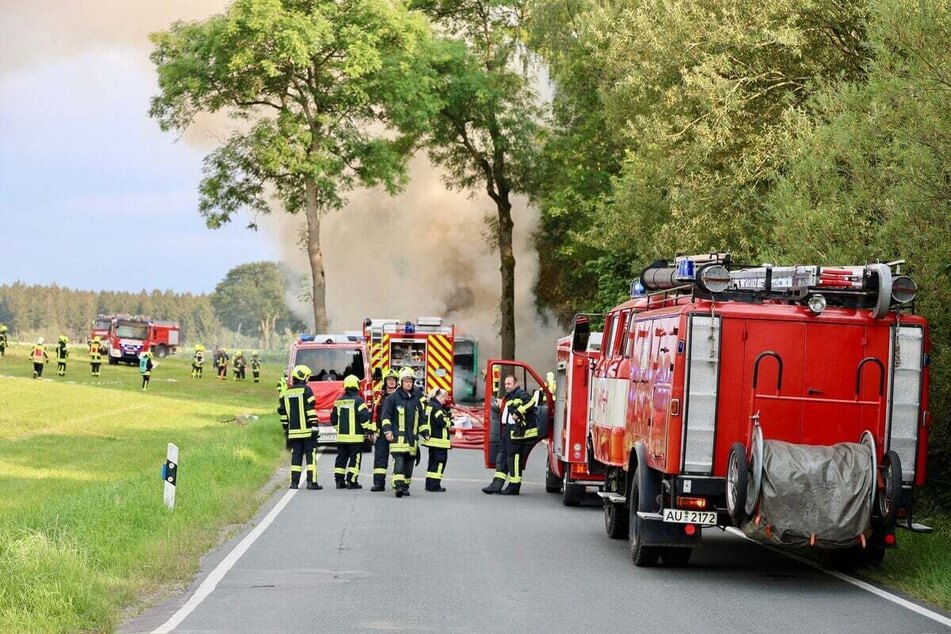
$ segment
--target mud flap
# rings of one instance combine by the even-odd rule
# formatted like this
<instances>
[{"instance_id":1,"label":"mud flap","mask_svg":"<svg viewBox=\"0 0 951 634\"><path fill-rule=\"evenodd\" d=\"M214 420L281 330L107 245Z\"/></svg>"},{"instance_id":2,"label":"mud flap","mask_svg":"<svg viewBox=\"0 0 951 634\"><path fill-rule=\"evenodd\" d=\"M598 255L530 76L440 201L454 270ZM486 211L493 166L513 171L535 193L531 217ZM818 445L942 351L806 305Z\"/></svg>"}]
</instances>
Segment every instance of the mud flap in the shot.
<instances>
[{"instance_id":1,"label":"mud flap","mask_svg":"<svg viewBox=\"0 0 951 634\"><path fill-rule=\"evenodd\" d=\"M659 499L663 490L660 473L647 466L645 449L643 443L638 443L635 447L640 468L638 470L640 480L638 484L640 493L638 512L648 514L646 518L642 515L639 536L643 546L675 547L693 547L698 546L702 543L701 535L702 531L700 526L695 526L696 530L693 535L687 535L685 531L686 524L663 522L660 516L661 510Z\"/></svg>"}]
</instances>

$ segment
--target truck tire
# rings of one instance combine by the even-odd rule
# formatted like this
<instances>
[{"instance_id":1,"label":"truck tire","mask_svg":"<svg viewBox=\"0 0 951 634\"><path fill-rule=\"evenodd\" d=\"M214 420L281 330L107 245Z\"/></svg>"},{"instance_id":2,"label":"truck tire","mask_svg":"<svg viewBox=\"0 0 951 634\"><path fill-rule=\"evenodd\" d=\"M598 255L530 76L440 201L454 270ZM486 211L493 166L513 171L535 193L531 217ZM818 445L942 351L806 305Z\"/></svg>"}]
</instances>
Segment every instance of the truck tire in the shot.
<instances>
[{"instance_id":1,"label":"truck tire","mask_svg":"<svg viewBox=\"0 0 951 634\"><path fill-rule=\"evenodd\" d=\"M116 359L112 357L109 357L108 362L109 365L118 365L119 361Z\"/></svg>"},{"instance_id":2,"label":"truck tire","mask_svg":"<svg viewBox=\"0 0 951 634\"><path fill-rule=\"evenodd\" d=\"M167 346L159 344L156 348L156 356L159 358L165 358L168 353Z\"/></svg>"},{"instance_id":3,"label":"truck tire","mask_svg":"<svg viewBox=\"0 0 951 634\"><path fill-rule=\"evenodd\" d=\"M585 490L584 486L576 484L570 482L569 478L570 468L567 464L563 465L564 471L562 491L562 501L564 506L575 507L580 505L584 496Z\"/></svg>"},{"instance_id":4,"label":"truck tire","mask_svg":"<svg viewBox=\"0 0 951 634\"><path fill-rule=\"evenodd\" d=\"M746 448L740 443L733 443L728 462L726 478L726 504L728 512L735 526L740 527L748 521L749 517L746 513L746 505L749 486L749 462L746 455Z\"/></svg>"},{"instance_id":5,"label":"truck tire","mask_svg":"<svg viewBox=\"0 0 951 634\"><path fill-rule=\"evenodd\" d=\"M629 518L628 509L605 500L604 503L604 514L605 528L608 536L612 539L624 539L628 537L629 527Z\"/></svg>"},{"instance_id":6,"label":"truck tire","mask_svg":"<svg viewBox=\"0 0 951 634\"><path fill-rule=\"evenodd\" d=\"M688 564L694 549L692 548L667 547L663 549L661 556L666 567L686 567Z\"/></svg>"},{"instance_id":7,"label":"truck tire","mask_svg":"<svg viewBox=\"0 0 951 634\"><path fill-rule=\"evenodd\" d=\"M902 468L900 459L895 451L889 450L883 457L879 467L884 487L876 492L877 508L883 526L889 528L894 526L897 517L898 503L901 495L902 479Z\"/></svg>"},{"instance_id":8,"label":"truck tire","mask_svg":"<svg viewBox=\"0 0 951 634\"><path fill-rule=\"evenodd\" d=\"M631 559L635 566L642 567L656 566L660 553L661 548L643 545L639 538L641 527L644 522L637 514L638 510L647 510L646 504L642 503L639 483L641 466L637 466L633 475L628 498L629 506L629 547Z\"/></svg>"},{"instance_id":9,"label":"truck tire","mask_svg":"<svg viewBox=\"0 0 951 634\"><path fill-rule=\"evenodd\" d=\"M546 465L545 488L546 492L554 494L561 493L562 489L562 484L561 479L551 472L551 463L550 459L546 459Z\"/></svg>"}]
</instances>

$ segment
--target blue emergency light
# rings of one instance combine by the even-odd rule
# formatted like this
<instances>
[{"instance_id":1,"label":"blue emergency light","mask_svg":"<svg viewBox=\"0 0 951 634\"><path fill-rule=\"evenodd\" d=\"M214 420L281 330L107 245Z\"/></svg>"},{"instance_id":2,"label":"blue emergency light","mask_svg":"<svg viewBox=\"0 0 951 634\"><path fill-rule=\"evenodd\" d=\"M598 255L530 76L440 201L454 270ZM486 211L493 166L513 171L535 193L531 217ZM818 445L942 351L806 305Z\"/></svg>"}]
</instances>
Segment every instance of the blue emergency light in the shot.
<instances>
[{"instance_id":1,"label":"blue emergency light","mask_svg":"<svg viewBox=\"0 0 951 634\"><path fill-rule=\"evenodd\" d=\"M299 337L299 341L304 342L311 342L315 340L315 335L311 334L301 334Z\"/></svg>"}]
</instances>

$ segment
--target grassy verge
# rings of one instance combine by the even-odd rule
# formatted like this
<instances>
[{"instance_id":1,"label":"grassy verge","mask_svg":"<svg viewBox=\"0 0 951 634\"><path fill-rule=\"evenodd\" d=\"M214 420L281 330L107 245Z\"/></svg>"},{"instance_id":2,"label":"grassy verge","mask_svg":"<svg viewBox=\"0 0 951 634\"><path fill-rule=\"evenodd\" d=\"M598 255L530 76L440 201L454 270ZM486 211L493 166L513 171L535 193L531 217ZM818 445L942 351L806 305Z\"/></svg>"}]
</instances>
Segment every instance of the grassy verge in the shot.
<instances>
[{"instance_id":1,"label":"grassy verge","mask_svg":"<svg viewBox=\"0 0 951 634\"><path fill-rule=\"evenodd\" d=\"M9 349L0 363L0 535L0 632L39 632L111 631L118 623L123 609L168 583L186 581L196 572L200 555L217 543L222 526L247 520L262 503L260 489L283 459L283 441L273 408L280 364L266 364L261 383L218 381L208 372L201 381L190 378L188 359L166 359L157 366L148 392L142 392L136 367L103 365L101 379L90 378L88 365L78 346L65 378L56 377L54 363L47 368L47 379L33 381L25 347ZM176 510L170 513L163 507L160 471L168 441L181 448L181 469ZM260 419L243 425L234 421L238 414L256 414Z\"/></svg>"},{"instance_id":2,"label":"grassy verge","mask_svg":"<svg viewBox=\"0 0 951 634\"><path fill-rule=\"evenodd\" d=\"M951 612L951 517L941 514L920 515L916 520L933 527L934 534L917 534L902 530L897 533L899 548L887 551L882 566L863 569L860 575L933 604L946 611Z\"/></svg>"}]
</instances>

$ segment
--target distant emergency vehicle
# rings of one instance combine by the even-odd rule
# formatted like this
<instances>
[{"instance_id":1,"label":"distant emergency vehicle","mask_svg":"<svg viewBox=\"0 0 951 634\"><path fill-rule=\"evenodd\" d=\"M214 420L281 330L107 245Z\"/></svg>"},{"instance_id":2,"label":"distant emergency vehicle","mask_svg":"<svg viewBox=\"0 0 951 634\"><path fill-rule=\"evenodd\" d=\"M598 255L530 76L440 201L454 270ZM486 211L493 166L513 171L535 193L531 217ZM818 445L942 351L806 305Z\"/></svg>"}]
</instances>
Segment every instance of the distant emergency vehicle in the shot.
<instances>
[{"instance_id":1,"label":"distant emergency vehicle","mask_svg":"<svg viewBox=\"0 0 951 634\"><path fill-rule=\"evenodd\" d=\"M117 314L110 316L100 315L94 323L91 337L99 336L108 348L109 363L114 366L121 362L138 365L140 352L152 351L155 356L162 358L170 354L175 354L180 343L180 327L178 322L154 320L149 316ZM109 325L105 335L100 333L107 320Z\"/></svg>"},{"instance_id":2,"label":"distant emergency vehicle","mask_svg":"<svg viewBox=\"0 0 951 634\"><path fill-rule=\"evenodd\" d=\"M377 319L367 318L364 323L364 335L370 354L370 362L375 391L382 391L382 377L390 368L398 372L408 366L416 375L416 385L426 393L435 388L445 389L452 400L454 392L453 385L455 342L456 334L454 326L444 324L440 317L420 317L415 322L390 319Z\"/></svg>"}]
</instances>

